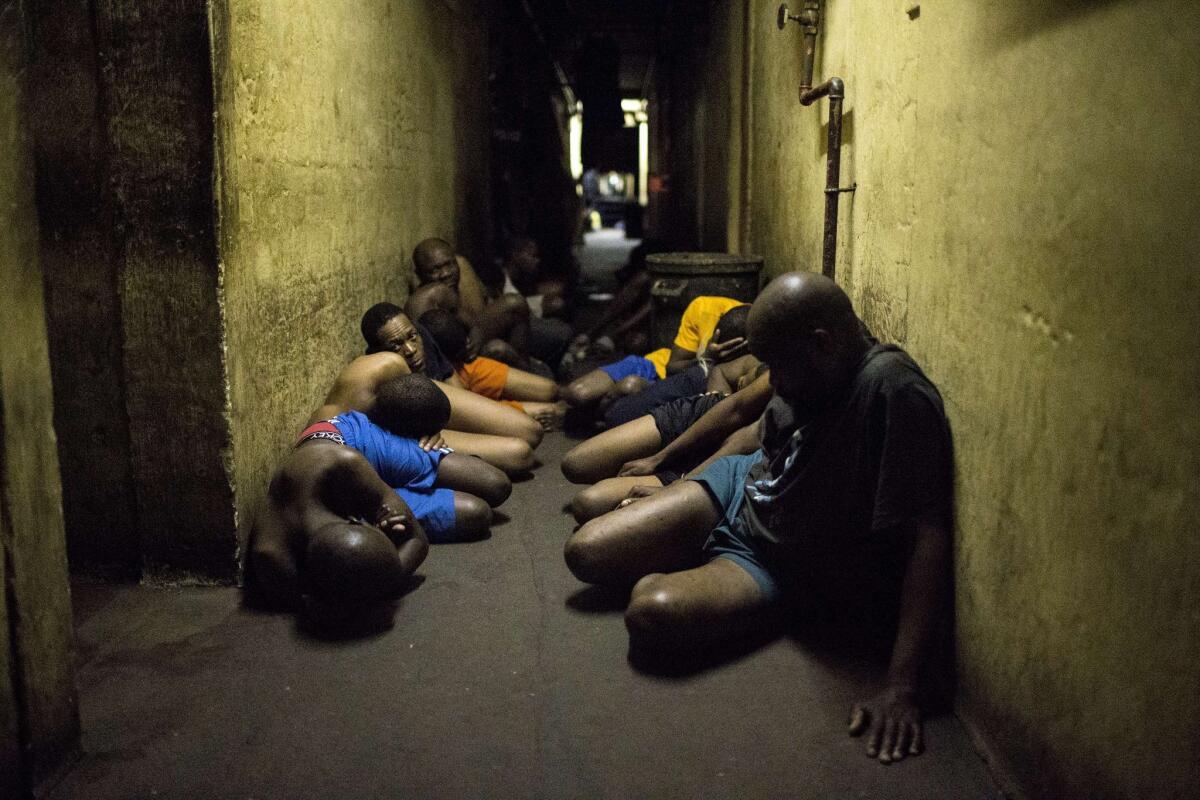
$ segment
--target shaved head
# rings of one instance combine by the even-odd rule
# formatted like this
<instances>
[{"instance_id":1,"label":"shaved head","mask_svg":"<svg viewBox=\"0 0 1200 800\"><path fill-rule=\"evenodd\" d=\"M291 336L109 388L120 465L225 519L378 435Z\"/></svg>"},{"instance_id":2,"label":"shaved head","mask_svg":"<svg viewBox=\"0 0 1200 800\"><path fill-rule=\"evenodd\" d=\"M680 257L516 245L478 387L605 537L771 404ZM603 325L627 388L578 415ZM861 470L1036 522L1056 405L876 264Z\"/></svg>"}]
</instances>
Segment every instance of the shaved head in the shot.
<instances>
[{"instance_id":1,"label":"shaved head","mask_svg":"<svg viewBox=\"0 0 1200 800\"><path fill-rule=\"evenodd\" d=\"M419 267L424 264L428 264L447 255L453 256L456 252L451 244L439 238L427 238L416 245L412 256L414 264Z\"/></svg>"},{"instance_id":2,"label":"shaved head","mask_svg":"<svg viewBox=\"0 0 1200 800\"><path fill-rule=\"evenodd\" d=\"M780 276L767 285L754 303L749 315L748 328L752 343L755 338L784 341L792 336L808 333L819 328L834 330L857 327L857 320L849 298L835 282L817 273L791 272Z\"/></svg>"},{"instance_id":3,"label":"shaved head","mask_svg":"<svg viewBox=\"0 0 1200 800\"><path fill-rule=\"evenodd\" d=\"M747 322L747 329L751 351L772 368L772 382L779 394L789 400L811 402L833 391L855 365L869 343L862 334L860 324L847 295L835 282L817 273L791 272L777 277L760 294L751 308Z\"/></svg>"},{"instance_id":4,"label":"shaved head","mask_svg":"<svg viewBox=\"0 0 1200 800\"><path fill-rule=\"evenodd\" d=\"M437 238L427 238L419 243L414 249L412 257L414 268L421 284L441 282L457 290L459 278L459 271L454 247L444 240Z\"/></svg>"}]
</instances>

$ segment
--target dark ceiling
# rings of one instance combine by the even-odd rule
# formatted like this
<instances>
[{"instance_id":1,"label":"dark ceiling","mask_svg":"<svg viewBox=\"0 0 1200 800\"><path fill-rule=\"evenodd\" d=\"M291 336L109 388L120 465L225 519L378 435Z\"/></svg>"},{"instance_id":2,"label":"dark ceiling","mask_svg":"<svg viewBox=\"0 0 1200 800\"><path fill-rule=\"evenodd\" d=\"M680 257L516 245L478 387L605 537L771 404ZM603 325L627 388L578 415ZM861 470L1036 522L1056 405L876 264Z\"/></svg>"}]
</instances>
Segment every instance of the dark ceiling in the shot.
<instances>
[{"instance_id":1,"label":"dark ceiling","mask_svg":"<svg viewBox=\"0 0 1200 800\"><path fill-rule=\"evenodd\" d=\"M620 52L619 81L622 94L628 96L640 96L653 69L661 27L668 22L671 0L528 0L529 7L537 24L541 28L551 51L573 83L578 79L586 41L594 37L603 37L611 40Z\"/></svg>"}]
</instances>

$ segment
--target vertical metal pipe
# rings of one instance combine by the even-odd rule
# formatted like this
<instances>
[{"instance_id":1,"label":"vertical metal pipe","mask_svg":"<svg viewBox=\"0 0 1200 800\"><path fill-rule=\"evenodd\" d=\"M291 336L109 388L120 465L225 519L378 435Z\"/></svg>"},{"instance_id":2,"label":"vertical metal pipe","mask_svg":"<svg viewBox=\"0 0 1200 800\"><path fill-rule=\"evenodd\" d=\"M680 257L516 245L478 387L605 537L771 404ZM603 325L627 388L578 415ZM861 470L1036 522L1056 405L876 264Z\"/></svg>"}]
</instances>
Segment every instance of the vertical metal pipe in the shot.
<instances>
[{"instance_id":1,"label":"vertical metal pipe","mask_svg":"<svg viewBox=\"0 0 1200 800\"><path fill-rule=\"evenodd\" d=\"M830 101L828 133L827 178L825 192L825 209L822 274L834 280L835 272L838 218L840 191L840 156L843 96L840 91L836 95L831 92Z\"/></svg>"},{"instance_id":2,"label":"vertical metal pipe","mask_svg":"<svg viewBox=\"0 0 1200 800\"><path fill-rule=\"evenodd\" d=\"M807 106L826 96L830 98L830 113L828 129L826 197L823 244L822 273L833 280L835 273L837 231L840 188L840 156L843 100L845 91L844 82L839 77L832 77L820 85L802 94L800 100L801 104Z\"/></svg>"},{"instance_id":3,"label":"vertical metal pipe","mask_svg":"<svg viewBox=\"0 0 1200 800\"><path fill-rule=\"evenodd\" d=\"M811 30L806 30L803 37L804 49L801 81L799 92L802 97L811 90L812 78L814 70L816 31L815 25Z\"/></svg>"}]
</instances>

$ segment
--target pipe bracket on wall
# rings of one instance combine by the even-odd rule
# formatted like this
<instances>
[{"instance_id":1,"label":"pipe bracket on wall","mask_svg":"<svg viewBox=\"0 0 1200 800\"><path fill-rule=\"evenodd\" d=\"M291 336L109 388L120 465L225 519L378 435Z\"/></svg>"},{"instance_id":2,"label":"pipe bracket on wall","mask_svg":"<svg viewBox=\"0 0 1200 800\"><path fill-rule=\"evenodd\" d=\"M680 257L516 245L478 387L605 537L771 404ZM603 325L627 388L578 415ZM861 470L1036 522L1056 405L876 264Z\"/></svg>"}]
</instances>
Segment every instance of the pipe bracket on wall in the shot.
<instances>
[{"instance_id":1,"label":"pipe bracket on wall","mask_svg":"<svg viewBox=\"0 0 1200 800\"><path fill-rule=\"evenodd\" d=\"M832 279L835 274L839 194L857 190L857 182L848 187L840 187L840 168L843 101L845 96L844 81L838 77L832 77L815 87L812 84L815 56L815 43L820 17L818 0L807 0L800 15L791 15L786 4L780 6L777 13L777 25L782 31L789 20L800 22L804 33L804 47L801 83L799 89L799 102L806 107L827 96L830 102L829 113L826 187L824 191L826 201L822 253L822 273Z\"/></svg>"}]
</instances>

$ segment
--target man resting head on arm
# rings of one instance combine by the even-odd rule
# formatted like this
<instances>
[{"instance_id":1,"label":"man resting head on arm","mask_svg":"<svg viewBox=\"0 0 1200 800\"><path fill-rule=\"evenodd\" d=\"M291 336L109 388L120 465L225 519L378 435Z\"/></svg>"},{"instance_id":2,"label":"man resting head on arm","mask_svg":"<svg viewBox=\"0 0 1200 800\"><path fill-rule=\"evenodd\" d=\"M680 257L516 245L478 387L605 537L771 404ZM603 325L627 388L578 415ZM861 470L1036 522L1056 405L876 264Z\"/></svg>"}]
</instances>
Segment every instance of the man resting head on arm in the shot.
<instances>
[{"instance_id":1,"label":"man resting head on arm","mask_svg":"<svg viewBox=\"0 0 1200 800\"><path fill-rule=\"evenodd\" d=\"M328 431L313 431L301 439L273 477L264 505L254 520L249 542L246 589L271 606L292 610L309 609L320 614L350 615L393 597L425 557L429 548L424 531L403 499L384 483L359 453L339 443Z\"/></svg>"}]
</instances>

